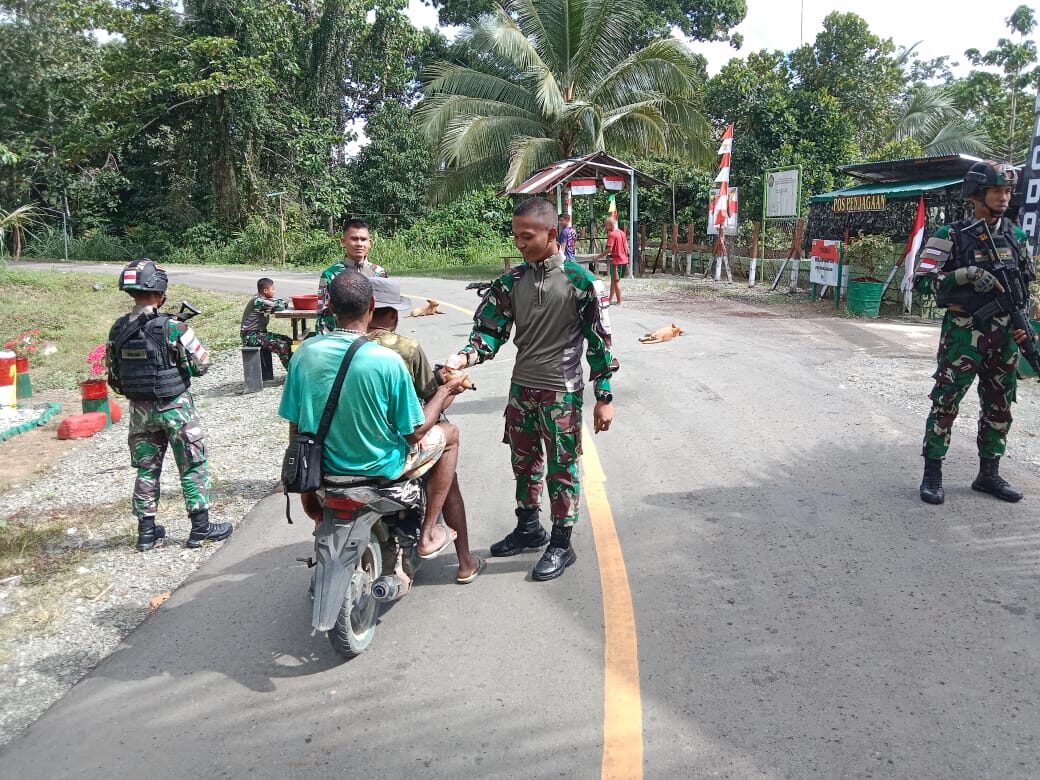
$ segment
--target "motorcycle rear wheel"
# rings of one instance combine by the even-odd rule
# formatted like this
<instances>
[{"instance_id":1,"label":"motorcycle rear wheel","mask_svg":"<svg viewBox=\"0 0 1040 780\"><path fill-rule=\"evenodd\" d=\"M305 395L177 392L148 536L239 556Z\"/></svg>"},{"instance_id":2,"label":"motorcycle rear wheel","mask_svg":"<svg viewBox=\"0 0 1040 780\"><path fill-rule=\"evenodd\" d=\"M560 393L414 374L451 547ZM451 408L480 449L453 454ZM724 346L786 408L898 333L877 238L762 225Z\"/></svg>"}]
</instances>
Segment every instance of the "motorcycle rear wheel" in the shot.
<instances>
[{"instance_id":1,"label":"motorcycle rear wheel","mask_svg":"<svg viewBox=\"0 0 1040 780\"><path fill-rule=\"evenodd\" d=\"M333 629L326 633L336 653L347 659L355 657L368 648L374 636L380 605L371 597L371 585L381 574L381 553L379 541L373 533L362 554L353 574L336 623Z\"/></svg>"}]
</instances>

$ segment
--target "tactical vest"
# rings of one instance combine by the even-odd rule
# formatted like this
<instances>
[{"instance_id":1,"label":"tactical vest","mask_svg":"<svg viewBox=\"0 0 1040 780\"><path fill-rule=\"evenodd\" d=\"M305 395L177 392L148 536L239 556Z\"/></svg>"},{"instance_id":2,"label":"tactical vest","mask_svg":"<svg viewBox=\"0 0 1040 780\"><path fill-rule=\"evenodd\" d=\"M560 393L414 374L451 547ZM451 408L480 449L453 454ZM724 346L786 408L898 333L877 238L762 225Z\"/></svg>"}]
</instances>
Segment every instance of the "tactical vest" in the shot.
<instances>
[{"instance_id":1,"label":"tactical vest","mask_svg":"<svg viewBox=\"0 0 1040 780\"><path fill-rule=\"evenodd\" d=\"M114 326L110 339L112 346L112 367L113 389L132 400L169 400L187 391L190 385L190 375L178 362L168 341L167 334L169 315L153 313L140 316L131 321L129 314L119 319Z\"/></svg>"},{"instance_id":2,"label":"tactical vest","mask_svg":"<svg viewBox=\"0 0 1040 780\"><path fill-rule=\"evenodd\" d=\"M987 230L983 220L969 219L953 223L948 237L953 243L950 259L942 270L950 272L962 267L975 266L991 272L997 259L1012 267L1021 267L1021 258L1018 247L1011 234L1008 221L1002 219L995 229ZM996 298L998 292L977 293L971 285L958 285L952 291L936 290L936 305L943 307L953 304L961 305L966 312L974 312Z\"/></svg>"}]
</instances>

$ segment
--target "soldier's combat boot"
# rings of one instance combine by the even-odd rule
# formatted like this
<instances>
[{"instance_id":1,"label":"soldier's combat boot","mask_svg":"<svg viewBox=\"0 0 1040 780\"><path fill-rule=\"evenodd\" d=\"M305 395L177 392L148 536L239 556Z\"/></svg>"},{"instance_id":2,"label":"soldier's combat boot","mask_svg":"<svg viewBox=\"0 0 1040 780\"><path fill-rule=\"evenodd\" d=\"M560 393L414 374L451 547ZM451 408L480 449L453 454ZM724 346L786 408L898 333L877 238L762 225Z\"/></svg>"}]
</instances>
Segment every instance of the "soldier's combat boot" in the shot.
<instances>
[{"instance_id":1,"label":"soldier's combat boot","mask_svg":"<svg viewBox=\"0 0 1040 780\"><path fill-rule=\"evenodd\" d=\"M933 504L942 504L944 500L944 491L942 483L942 459L936 458L925 458L924 476L920 488L920 497L922 501Z\"/></svg>"},{"instance_id":2,"label":"soldier's combat boot","mask_svg":"<svg viewBox=\"0 0 1040 780\"><path fill-rule=\"evenodd\" d=\"M570 543L572 525L564 526L553 524L549 545L532 570L532 578L536 581L547 581L561 576L566 568L575 562L577 556Z\"/></svg>"},{"instance_id":3,"label":"soldier's combat boot","mask_svg":"<svg viewBox=\"0 0 1040 780\"><path fill-rule=\"evenodd\" d=\"M999 458L980 458L980 471L971 486L973 490L990 494L1008 502L1017 502L1023 498L1023 494L1011 485L999 475Z\"/></svg>"},{"instance_id":4,"label":"soldier's combat boot","mask_svg":"<svg viewBox=\"0 0 1040 780\"><path fill-rule=\"evenodd\" d=\"M228 523L210 523L208 510L203 510L191 515L192 529L185 544L186 548L199 548L205 540L220 541L230 536L234 527Z\"/></svg>"},{"instance_id":5,"label":"soldier's combat boot","mask_svg":"<svg viewBox=\"0 0 1040 780\"><path fill-rule=\"evenodd\" d=\"M539 510L520 507L515 510L518 520L516 528L500 541L490 546L490 554L495 557L509 557L530 549L538 549L547 544L551 538L539 521Z\"/></svg>"},{"instance_id":6,"label":"soldier's combat boot","mask_svg":"<svg viewBox=\"0 0 1040 780\"><path fill-rule=\"evenodd\" d=\"M164 526L156 524L154 516L146 516L138 519L138 531L136 547L139 551L143 552L163 545L166 534Z\"/></svg>"}]
</instances>

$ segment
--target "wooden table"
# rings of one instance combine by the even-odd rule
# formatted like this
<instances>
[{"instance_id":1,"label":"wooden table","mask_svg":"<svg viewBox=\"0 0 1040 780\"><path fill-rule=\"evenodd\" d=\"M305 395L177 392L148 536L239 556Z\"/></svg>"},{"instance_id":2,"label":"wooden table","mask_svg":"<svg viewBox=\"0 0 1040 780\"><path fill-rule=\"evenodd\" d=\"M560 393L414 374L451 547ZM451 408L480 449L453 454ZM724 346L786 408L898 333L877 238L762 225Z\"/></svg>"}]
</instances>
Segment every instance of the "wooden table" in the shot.
<instances>
[{"instance_id":1,"label":"wooden table","mask_svg":"<svg viewBox=\"0 0 1040 780\"><path fill-rule=\"evenodd\" d=\"M505 271L509 271L513 266L518 264L523 261L522 256L501 256L503 263Z\"/></svg>"},{"instance_id":2,"label":"wooden table","mask_svg":"<svg viewBox=\"0 0 1040 780\"><path fill-rule=\"evenodd\" d=\"M610 256L605 256L595 260L591 259L596 257L596 253L575 253L575 262L588 266L595 266L589 270L599 271L599 266L601 266L604 273L609 275L610 261Z\"/></svg>"},{"instance_id":3,"label":"wooden table","mask_svg":"<svg viewBox=\"0 0 1040 780\"><path fill-rule=\"evenodd\" d=\"M290 308L281 311L275 312L274 317L280 319L289 319L291 323L292 333L292 337L294 341L301 341L306 335L308 331L308 321L317 318L317 311L313 309L296 309Z\"/></svg>"}]
</instances>

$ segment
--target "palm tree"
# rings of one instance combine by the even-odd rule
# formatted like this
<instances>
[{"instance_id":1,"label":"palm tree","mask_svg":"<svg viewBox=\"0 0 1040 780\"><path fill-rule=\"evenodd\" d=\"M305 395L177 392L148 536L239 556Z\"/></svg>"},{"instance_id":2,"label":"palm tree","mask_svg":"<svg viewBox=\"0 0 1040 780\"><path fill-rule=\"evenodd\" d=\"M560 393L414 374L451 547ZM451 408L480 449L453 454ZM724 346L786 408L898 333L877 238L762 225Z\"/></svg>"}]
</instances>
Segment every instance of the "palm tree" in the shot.
<instances>
[{"instance_id":1,"label":"palm tree","mask_svg":"<svg viewBox=\"0 0 1040 780\"><path fill-rule=\"evenodd\" d=\"M510 189L536 170L556 160L601 150L615 155L665 153L694 162L713 161L712 129L695 107L700 78L696 59L683 43L673 38L655 40L640 48L632 46L642 6L630 0L513 0L474 21L460 38L475 65L441 62L430 66L419 116L423 127L438 149L438 163L443 173L435 196L445 198L497 180Z\"/></svg>"},{"instance_id":2,"label":"palm tree","mask_svg":"<svg viewBox=\"0 0 1040 780\"><path fill-rule=\"evenodd\" d=\"M16 260L20 258L23 244L23 232L32 235L30 228L39 222L40 213L33 205L27 204L18 207L9 212L0 208L0 255L2 255L6 245L7 232L11 234L12 239L11 256Z\"/></svg>"},{"instance_id":3,"label":"palm tree","mask_svg":"<svg viewBox=\"0 0 1040 780\"><path fill-rule=\"evenodd\" d=\"M918 143L926 155L964 154L984 155L990 152L988 137L984 131L964 119L962 112L956 108L949 90L941 86L937 87L919 86L910 91L892 132L893 139L898 140L909 137Z\"/></svg>"}]
</instances>

